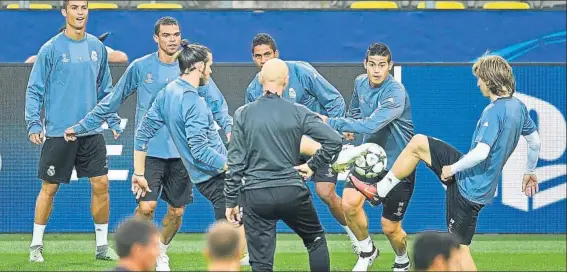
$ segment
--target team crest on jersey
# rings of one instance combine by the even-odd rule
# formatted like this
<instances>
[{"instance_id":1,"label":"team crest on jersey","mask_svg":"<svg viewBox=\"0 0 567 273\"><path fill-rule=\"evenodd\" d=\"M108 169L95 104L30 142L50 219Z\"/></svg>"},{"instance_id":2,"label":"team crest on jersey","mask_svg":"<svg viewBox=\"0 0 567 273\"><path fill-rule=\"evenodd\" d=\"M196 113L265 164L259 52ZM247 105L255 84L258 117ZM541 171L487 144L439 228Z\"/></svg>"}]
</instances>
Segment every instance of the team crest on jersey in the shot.
<instances>
[{"instance_id":1,"label":"team crest on jersey","mask_svg":"<svg viewBox=\"0 0 567 273\"><path fill-rule=\"evenodd\" d=\"M165 79L166 83L169 83L169 78L166 77Z\"/></svg>"},{"instance_id":2,"label":"team crest on jersey","mask_svg":"<svg viewBox=\"0 0 567 273\"><path fill-rule=\"evenodd\" d=\"M151 73L148 73L145 80L146 83L153 83L152 77L153 77Z\"/></svg>"},{"instance_id":3,"label":"team crest on jersey","mask_svg":"<svg viewBox=\"0 0 567 273\"><path fill-rule=\"evenodd\" d=\"M98 60L98 56L97 52L93 50L91 53L91 59L94 63L95 62Z\"/></svg>"},{"instance_id":4,"label":"team crest on jersey","mask_svg":"<svg viewBox=\"0 0 567 273\"><path fill-rule=\"evenodd\" d=\"M55 169L53 165L49 166L49 167L47 171L47 174L50 176L54 176L55 174Z\"/></svg>"},{"instance_id":5,"label":"team crest on jersey","mask_svg":"<svg viewBox=\"0 0 567 273\"><path fill-rule=\"evenodd\" d=\"M61 57L62 57L62 62L67 63L71 60L68 58L66 53L63 53Z\"/></svg>"},{"instance_id":6,"label":"team crest on jersey","mask_svg":"<svg viewBox=\"0 0 567 273\"><path fill-rule=\"evenodd\" d=\"M293 99L297 98L296 97L296 93L294 89L295 88L289 88L289 97Z\"/></svg>"}]
</instances>

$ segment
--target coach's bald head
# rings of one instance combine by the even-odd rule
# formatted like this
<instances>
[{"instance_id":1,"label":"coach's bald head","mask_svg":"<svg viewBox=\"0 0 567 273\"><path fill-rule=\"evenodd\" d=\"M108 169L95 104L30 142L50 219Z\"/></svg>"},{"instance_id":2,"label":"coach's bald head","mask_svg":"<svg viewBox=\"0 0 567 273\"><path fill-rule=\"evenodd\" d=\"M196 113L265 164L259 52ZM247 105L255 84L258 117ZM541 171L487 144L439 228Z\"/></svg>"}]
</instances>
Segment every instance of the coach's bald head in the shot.
<instances>
[{"instance_id":1,"label":"coach's bald head","mask_svg":"<svg viewBox=\"0 0 567 273\"><path fill-rule=\"evenodd\" d=\"M272 93L275 93L281 96L284 88L287 84L289 80L289 70L287 64L279 58L274 58L267 61L262 67L259 77L259 81L263 86L264 92L268 91Z\"/></svg>"},{"instance_id":2,"label":"coach's bald head","mask_svg":"<svg viewBox=\"0 0 567 273\"><path fill-rule=\"evenodd\" d=\"M210 262L209 265L209 271L234 271L238 269L240 264L240 242L241 238L236 227L228 222L223 221L214 224L209 230L207 237L207 243L205 253Z\"/></svg>"}]
</instances>

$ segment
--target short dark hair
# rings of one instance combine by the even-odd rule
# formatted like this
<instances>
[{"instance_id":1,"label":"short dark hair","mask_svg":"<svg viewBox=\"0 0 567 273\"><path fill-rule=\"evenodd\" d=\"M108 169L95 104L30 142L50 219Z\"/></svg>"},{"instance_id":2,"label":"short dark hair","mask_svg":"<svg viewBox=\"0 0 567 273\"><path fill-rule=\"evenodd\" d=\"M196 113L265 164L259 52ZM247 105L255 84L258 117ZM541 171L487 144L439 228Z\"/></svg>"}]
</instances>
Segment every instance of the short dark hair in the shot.
<instances>
[{"instance_id":1,"label":"short dark hair","mask_svg":"<svg viewBox=\"0 0 567 273\"><path fill-rule=\"evenodd\" d=\"M152 222L145 220L130 218L120 225L117 230L114 237L116 245L116 249L117 253L120 258L128 257L131 253L132 247L137 244L146 246L150 242L152 235L158 234L158 230Z\"/></svg>"},{"instance_id":2,"label":"short dark hair","mask_svg":"<svg viewBox=\"0 0 567 273\"><path fill-rule=\"evenodd\" d=\"M432 265L433 261L438 255L442 255L445 259L449 259L451 255L451 250L460 248L460 240L454 235L443 232L424 232L418 236L414 244L413 253L414 269L417 271L425 271Z\"/></svg>"},{"instance_id":3,"label":"short dark hair","mask_svg":"<svg viewBox=\"0 0 567 273\"><path fill-rule=\"evenodd\" d=\"M234 258L236 254L239 250L240 241L240 237L237 229L232 226L228 226L224 221L219 223L221 226L217 225L211 229L207 235L207 247L209 251L211 258L219 260L228 260Z\"/></svg>"},{"instance_id":4,"label":"short dark hair","mask_svg":"<svg viewBox=\"0 0 567 273\"><path fill-rule=\"evenodd\" d=\"M368 47L365 58L365 61L368 61L368 57L371 56L378 56L387 57L388 64L389 63L390 63L392 59L392 54L389 48L386 44L382 43L373 43Z\"/></svg>"},{"instance_id":5,"label":"short dark hair","mask_svg":"<svg viewBox=\"0 0 567 273\"><path fill-rule=\"evenodd\" d=\"M207 63L209 60L208 53L211 53L210 49L205 46L199 44L193 43L195 44L189 44L188 40L185 39L181 41L181 45L182 49L175 54L178 54L174 57L178 59L181 74L189 72L195 69L195 64L202 62Z\"/></svg>"},{"instance_id":6,"label":"short dark hair","mask_svg":"<svg viewBox=\"0 0 567 273\"><path fill-rule=\"evenodd\" d=\"M163 17L157 20L154 26L154 34L157 35L159 34L160 30L160 26L165 25L174 25L179 26L179 23L175 18L168 16L164 17Z\"/></svg>"},{"instance_id":7,"label":"short dark hair","mask_svg":"<svg viewBox=\"0 0 567 273\"><path fill-rule=\"evenodd\" d=\"M71 0L64 0L63 2L62 9L67 9L69 4L69 1ZM86 1L87 3L88 5L88 1Z\"/></svg>"},{"instance_id":8,"label":"short dark hair","mask_svg":"<svg viewBox=\"0 0 567 273\"><path fill-rule=\"evenodd\" d=\"M259 33L253 38L252 43L252 53L254 52L254 48L259 45L268 45L274 52L277 50L277 46L275 41L272 36L266 33Z\"/></svg>"}]
</instances>

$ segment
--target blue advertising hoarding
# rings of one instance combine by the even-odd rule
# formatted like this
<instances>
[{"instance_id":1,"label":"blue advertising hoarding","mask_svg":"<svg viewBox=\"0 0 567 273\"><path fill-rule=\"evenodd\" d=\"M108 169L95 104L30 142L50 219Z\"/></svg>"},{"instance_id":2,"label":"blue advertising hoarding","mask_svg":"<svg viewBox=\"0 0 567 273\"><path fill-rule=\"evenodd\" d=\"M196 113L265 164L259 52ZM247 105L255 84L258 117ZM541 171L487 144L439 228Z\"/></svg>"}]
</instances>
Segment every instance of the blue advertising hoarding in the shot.
<instances>
[{"instance_id":1,"label":"blue advertising hoarding","mask_svg":"<svg viewBox=\"0 0 567 273\"><path fill-rule=\"evenodd\" d=\"M536 172L540 181L540 192L533 198L526 198L521 191L522 176L526 160L526 145L523 139L505 167L494 202L481 211L477 230L481 233L566 233L566 209L566 93L565 64L547 65L546 64L514 65L518 91L517 96L526 104L538 126L542 142L541 154ZM488 101L480 95L470 65L433 64L411 65L401 64L401 68L396 68L395 77L405 85L410 97L416 133L430 135L449 142L462 152L467 152L476 123ZM21 90L8 94L2 93L0 104L2 111L0 119L0 208L0 232L28 232L32 230L35 199L40 187L40 181L36 178L39 149L27 140L25 124L23 117L24 94ZM132 173L133 129L133 103L127 104L120 109L120 115L128 120L125 124L125 132L118 140L114 140L109 132L105 132L108 148L111 183L111 229L124 217L132 214L136 204L131 194L129 180ZM417 184L404 221L404 228L411 233L428 229L445 230L445 192L442 185L429 169L420 164L417 173ZM90 213L90 186L88 180L82 179L61 187L56 197L53 213L47 228L47 232L89 232L93 229ZM202 232L213 220L210 204L196 191L194 204L187 207L181 232ZM328 232L343 232L341 228L331 216L326 207L318 198L314 197L317 210L324 226ZM370 220L369 227L372 232L380 232L381 207L371 207L366 204L365 209ZM161 200L156 212L158 220L165 213L166 207ZM338 193L342 192L343 184L341 180L338 184ZM281 223L279 231L291 231Z\"/></svg>"},{"instance_id":2,"label":"blue advertising hoarding","mask_svg":"<svg viewBox=\"0 0 567 273\"><path fill-rule=\"evenodd\" d=\"M474 10L452 11L351 11L347 10L275 11L227 11L195 10L171 11L134 11L130 10L104 11L92 10L90 14L87 31L95 35L111 32L105 43L110 47L126 52L132 60L155 50L156 46L152 38L155 21L163 16L173 16L180 21L184 38L209 46L214 53L216 62L251 62L251 39L259 32L269 32L276 40L283 59L316 62L360 62L369 44L379 41L386 43L392 48L395 62L470 62L488 50L496 52L511 61L522 62L565 62L566 16L564 11L539 10L535 11L482 11ZM0 44L0 62L23 62L28 57L37 53L42 44L54 36L64 20L59 10L42 11L0 10L0 22L3 26L2 35L6 40Z\"/></svg>"}]
</instances>

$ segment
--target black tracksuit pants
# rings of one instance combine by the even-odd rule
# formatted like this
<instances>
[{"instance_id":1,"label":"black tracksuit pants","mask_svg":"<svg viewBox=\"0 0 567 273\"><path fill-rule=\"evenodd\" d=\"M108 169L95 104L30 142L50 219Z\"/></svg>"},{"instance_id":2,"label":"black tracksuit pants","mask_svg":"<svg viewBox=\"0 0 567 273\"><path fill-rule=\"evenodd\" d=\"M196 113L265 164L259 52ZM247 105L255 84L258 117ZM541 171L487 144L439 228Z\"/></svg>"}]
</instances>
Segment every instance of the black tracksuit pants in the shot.
<instances>
[{"instance_id":1,"label":"black tracksuit pants","mask_svg":"<svg viewBox=\"0 0 567 273\"><path fill-rule=\"evenodd\" d=\"M310 271L322 272L330 271L330 259L325 234L313 204L310 190L306 187L292 186L275 187L245 190L242 192L243 220L251 266L253 271L273 271L273 265L276 242L276 224L278 220L282 220L302 238L303 242L309 253Z\"/></svg>"}]
</instances>

